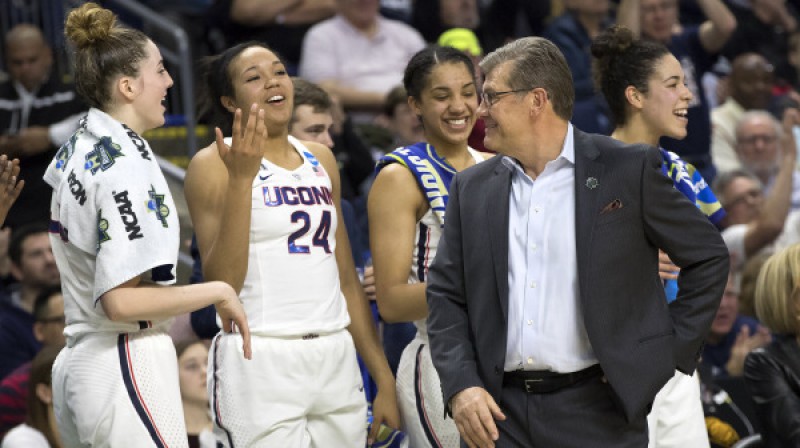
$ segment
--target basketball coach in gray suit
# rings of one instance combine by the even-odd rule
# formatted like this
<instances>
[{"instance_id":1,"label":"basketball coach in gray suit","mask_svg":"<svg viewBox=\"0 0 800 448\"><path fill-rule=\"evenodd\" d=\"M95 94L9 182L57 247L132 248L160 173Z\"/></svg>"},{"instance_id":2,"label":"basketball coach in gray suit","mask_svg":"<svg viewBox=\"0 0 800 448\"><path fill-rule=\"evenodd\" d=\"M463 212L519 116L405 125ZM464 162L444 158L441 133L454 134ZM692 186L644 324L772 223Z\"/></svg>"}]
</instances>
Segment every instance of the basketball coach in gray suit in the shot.
<instances>
[{"instance_id":1,"label":"basketball coach in gray suit","mask_svg":"<svg viewBox=\"0 0 800 448\"><path fill-rule=\"evenodd\" d=\"M648 442L646 416L657 392L677 370L692 374L725 286L729 267L728 252L716 228L661 172L662 157L656 148L643 145L626 145L607 137L583 133L570 124L574 94L570 72L562 53L547 39L531 37L515 41L488 55L480 64L486 76L479 113L486 122L485 146L501 154L458 174L451 186L443 236L428 278L429 332L433 362L440 376L444 397L464 441L469 447L645 447ZM680 267L678 299L668 306L657 268L659 247Z\"/></svg>"}]
</instances>

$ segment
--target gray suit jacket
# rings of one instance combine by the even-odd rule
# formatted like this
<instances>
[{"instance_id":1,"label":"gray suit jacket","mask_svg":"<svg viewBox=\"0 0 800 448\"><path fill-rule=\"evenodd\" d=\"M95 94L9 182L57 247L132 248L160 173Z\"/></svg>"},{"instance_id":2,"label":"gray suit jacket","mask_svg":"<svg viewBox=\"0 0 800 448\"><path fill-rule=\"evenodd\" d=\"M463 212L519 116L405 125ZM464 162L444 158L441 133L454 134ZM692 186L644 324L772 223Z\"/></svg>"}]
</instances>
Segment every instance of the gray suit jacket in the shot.
<instances>
[{"instance_id":1,"label":"gray suit jacket","mask_svg":"<svg viewBox=\"0 0 800 448\"><path fill-rule=\"evenodd\" d=\"M715 226L660 172L663 160L658 150L646 145L626 145L607 137L588 134L574 129L575 160L576 241L580 299L589 340L615 394L621 411L630 421L647 413L657 392L677 370L691 375L725 287L729 268L728 251ZM508 305L508 232L511 173L498 156L457 174L451 186L443 236L428 277L427 298L429 308L428 327L433 361L441 379L445 404L460 390L473 386L484 387L500 404L506 349ZM680 268L678 299L668 306L658 274L657 249L662 248ZM607 213L600 213L609 203L619 199L623 206Z\"/></svg>"}]
</instances>

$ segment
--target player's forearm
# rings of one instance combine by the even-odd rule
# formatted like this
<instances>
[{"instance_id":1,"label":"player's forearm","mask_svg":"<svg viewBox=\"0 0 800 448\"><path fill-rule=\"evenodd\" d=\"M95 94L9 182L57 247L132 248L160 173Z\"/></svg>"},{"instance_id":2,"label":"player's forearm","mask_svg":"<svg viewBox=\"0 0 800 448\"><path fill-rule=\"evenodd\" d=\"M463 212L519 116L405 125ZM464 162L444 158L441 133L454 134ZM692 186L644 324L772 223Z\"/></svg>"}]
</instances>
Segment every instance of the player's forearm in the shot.
<instances>
[{"instance_id":1,"label":"player's forearm","mask_svg":"<svg viewBox=\"0 0 800 448\"><path fill-rule=\"evenodd\" d=\"M230 286L222 282L211 282L192 285L165 287L154 286L138 287L128 287L124 286L113 289L102 295L99 300L106 314L112 321L131 322L143 320L157 320L164 319L187 313L221 301L226 291Z\"/></svg>"},{"instance_id":2,"label":"player's forearm","mask_svg":"<svg viewBox=\"0 0 800 448\"><path fill-rule=\"evenodd\" d=\"M391 372L383 349L379 341L375 324L365 296L362 291L351 287L347 288L343 287L343 291L346 299L348 312L351 320L348 330L353 338L357 351L365 363L369 372L379 387L389 387L394 388L394 377Z\"/></svg>"},{"instance_id":3,"label":"player's forearm","mask_svg":"<svg viewBox=\"0 0 800 448\"><path fill-rule=\"evenodd\" d=\"M406 284L408 283L379 288L376 293L377 301L381 316L386 322L394 323L399 322L409 322L425 318L428 313L428 309L425 294L425 283Z\"/></svg>"},{"instance_id":4,"label":"player's forearm","mask_svg":"<svg viewBox=\"0 0 800 448\"><path fill-rule=\"evenodd\" d=\"M334 15L336 11L335 0L304 0L298 5L283 12L282 22L288 25L302 25L315 23L328 18Z\"/></svg>"},{"instance_id":5,"label":"player's forearm","mask_svg":"<svg viewBox=\"0 0 800 448\"><path fill-rule=\"evenodd\" d=\"M303 0L272 0L268 1L256 0L235 0L231 3L230 14L231 19L238 24L254 26L269 24L273 22L278 15L287 11L303 3Z\"/></svg>"},{"instance_id":6,"label":"player's forearm","mask_svg":"<svg viewBox=\"0 0 800 448\"><path fill-rule=\"evenodd\" d=\"M355 88L344 86L337 82L333 81L323 81L318 84L332 94L338 96L343 107L351 109L378 109L384 105L386 93L381 92L363 91Z\"/></svg>"},{"instance_id":7,"label":"player's forearm","mask_svg":"<svg viewBox=\"0 0 800 448\"><path fill-rule=\"evenodd\" d=\"M226 282L233 287L237 294L241 291L248 266L249 250L249 231L251 216L251 183L229 180L219 230L203 261L203 272L205 280L218 280Z\"/></svg>"},{"instance_id":8,"label":"player's forearm","mask_svg":"<svg viewBox=\"0 0 800 448\"><path fill-rule=\"evenodd\" d=\"M617 8L617 24L629 28L634 34L638 38L641 34L640 18L641 14L640 0L621 0Z\"/></svg>"},{"instance_id":9,"label":"player's forearm","mask_svg":"<svg viewBox=\"0 0 800 448\"><path fill-rule=\"evenodd\" d=\"M735 31L737 24L735 17L724 3L720 0L699 0L698 4L707 18L710 25L709 30L709 34L703 41L706 51L713 52L719 51L725 44L730 36Z\"/></svg>"}]
</instances>

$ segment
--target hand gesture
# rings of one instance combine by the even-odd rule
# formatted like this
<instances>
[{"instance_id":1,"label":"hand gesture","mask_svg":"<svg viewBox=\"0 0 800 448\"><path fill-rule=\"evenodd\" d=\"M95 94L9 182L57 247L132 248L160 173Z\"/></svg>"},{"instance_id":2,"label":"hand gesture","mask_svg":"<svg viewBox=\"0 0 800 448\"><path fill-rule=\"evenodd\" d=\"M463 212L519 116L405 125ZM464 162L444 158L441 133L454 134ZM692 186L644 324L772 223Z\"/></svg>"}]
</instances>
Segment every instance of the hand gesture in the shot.
<instances>
[{"instance_id":1,"label":"hand gesture","mask_svg":"<svg viewBox=\"0 0 800 448\"><path fill-rule=\"evenodd\" d=\"M0 155L0 226L4 222L9 210L17 199L25 183L23 180L18 180L18 176L20 171L19 163L19 159L9 160L6 155Z\"/></svg>"},{"instance_id":2,"label":"hand gesture","mask_svg":"<svg viewBox=\"0 0 800 448\"><path fill-rule=\"evenodd\" d=\"M243 350L245 359L252 359L251 340L248 321L240 300L234 289L226 283L222 282L215 282L220 284L221 290L221 300L215 304L215 308L221 319L223 327L223 331L227 333L233 333L235 328L241 334L243 341Z\"/></svg>"},{"instance_id":3,"label":"hand gesture","mask_svg":"<svg viewBox=\"0 0 800 448\"><path fill-rule=\"evenodd\" d=\"M770 332L767 328L759 325L755 333L751 337L750 329L747 325L743 325L737 335L734 343L731 349L729 360L726 366L729 376L741 376L743 373L743 368L746 356L753 350L763 347L770 343L772 339Z\"/></svg>"},{"instance_id":4,"label":"hand gesture","mask_svg":"<svg viewBox=\"0 0 800 448\"><path fill-rule=\"evenodd\" d=\"M251 182L258 172L265 150L268 135L264 119L264 110L259 108L254 103L251 107L246 124L242 128L242 109L235 109L232 133L232 143L230 147L224 143L222 132L219 128L215 128L216 138L216 144L219 154L227 169L230 179Z\"/></svg>"},{"instance_id":5,"label":"hand gesture","mask_svg":"<svg viewBox=\"0 0 800 448\"><path fill-rule=\"evenodd\" d=\"M494 448L495 442L500 437L494 420L505 420L505 416L490 394L484 389L480 387L471 387L458 392L451 400L452 414L459 432L462 438L470 448Z\"/></svg>"},{"instance_id":6,"label":"hand gesture","mask_svg":"<svg viewBox=\"0 0 800 448\"><path fill-rule=\"evenodd\" d=\"M369 265L364 268L364 272L363 277L362 284L366 297L371 301L376 301L376 292L374 272L373 266Z\"/></svg>"},{"instance_id":7,"label":"hand gesture","mask_svg":"<svg viewBox=\"0 0 800 448\"><path fill-rule=\"evenodd\" d=\"M797 144L800 143L795 140L794 133L794 128L800 126L800 110L793 108L787 108L783 114L782 121L783 135L781 141L783 156L782 163L788 164L793 167L797 158Z\"/></svg>"},{"instance_id":8,"label":"hand gesture","mask_svg":"<svg viewBox=\"0 0 800 448\"><path fill-rule=\"evenodd\" d=\"M678 273L680 270L680 268L674 264L666 253L660 250L659 251L659 275L662 280L673 280L678 278Z\"/></svg>"},{"instance_id":9,"label":"hand gesture","mask_svg":"<svg viewBox=\"0 0 800 448\"><path fill-rule=\"evenodd\" d=\"M395 389L393 388L379 388L377 393L373 402L373 419L368 436L367 446L370 446L376 440L381 424L385 424L390 427L396 429L400 428L400 418Z\"/></svg>"}]
</instances>

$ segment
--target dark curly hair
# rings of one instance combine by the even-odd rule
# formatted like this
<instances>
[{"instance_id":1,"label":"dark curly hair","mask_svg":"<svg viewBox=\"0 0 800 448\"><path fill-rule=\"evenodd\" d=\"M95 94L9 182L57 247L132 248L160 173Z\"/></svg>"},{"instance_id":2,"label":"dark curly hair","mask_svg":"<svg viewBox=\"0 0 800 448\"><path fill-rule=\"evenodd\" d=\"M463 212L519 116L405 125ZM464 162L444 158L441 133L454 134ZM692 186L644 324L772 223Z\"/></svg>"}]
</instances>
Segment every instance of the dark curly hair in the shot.
<instances>
[{"instance_id":1,"label":"dark curly hair","mask_svg":"<svg viewBox=\"0 0 800 448\"><path fill-rule=\"evenodd\" d=\"M664 55L670 54L669 50L663 45L657 42L648 40L637 40L632 31L623 26L616 25L608 29L596 38L591 45L591 51L593 58L593 78L596 89L602 92L609 106L616 127L624 125L627 120L626 112L627 104L625 92L628 86L632 86L644 94L648 92L648 80L655 70L656 65Z\"/></svg>"}]
</instances>

